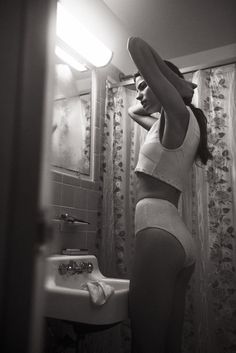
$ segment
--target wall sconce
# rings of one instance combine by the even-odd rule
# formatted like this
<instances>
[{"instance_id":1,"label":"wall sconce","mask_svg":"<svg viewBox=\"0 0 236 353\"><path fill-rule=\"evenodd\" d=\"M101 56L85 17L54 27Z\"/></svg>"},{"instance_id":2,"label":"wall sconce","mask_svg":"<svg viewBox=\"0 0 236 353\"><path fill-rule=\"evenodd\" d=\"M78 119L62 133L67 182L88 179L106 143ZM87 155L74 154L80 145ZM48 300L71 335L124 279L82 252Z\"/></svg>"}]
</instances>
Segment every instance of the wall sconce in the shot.
<instances>
[{"instance_id":1,"label":"wall sconce","mask_svg":"<svg viewBox=\"0 0 236 353\"><path fill-rule=\"evenodd\" d=\"M58 2L57 5L57 17L56 32L57 36L56 43L56 53L59 57L62 51L76 61L76 66L79 67L82 65L82 71L87 68L98 67L102 67L106 65L111 61L112 57L112 51L108 48L85 28ZM67 59L64 55L63 61L67 60ZM68 61L65 62L71 65Z\"/></svg>"}]
</instances>

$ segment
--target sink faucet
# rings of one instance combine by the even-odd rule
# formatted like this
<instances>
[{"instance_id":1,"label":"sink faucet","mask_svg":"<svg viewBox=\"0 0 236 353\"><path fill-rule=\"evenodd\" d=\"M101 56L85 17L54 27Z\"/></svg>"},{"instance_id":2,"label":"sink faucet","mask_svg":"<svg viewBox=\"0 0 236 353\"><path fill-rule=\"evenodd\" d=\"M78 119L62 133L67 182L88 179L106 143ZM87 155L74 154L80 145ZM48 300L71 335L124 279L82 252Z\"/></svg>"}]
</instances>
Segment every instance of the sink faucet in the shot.
<instances>
[{"instance_id":1,"label":"sink faucet","mask_svg":"<svg viewBox=\"0 0 236 353\"><path fill-rule=\"evenodd\" d=\"M91 262L87 262L81 261L83 262L78 263L72 260L67 264L65 264L63 263L59 265L58 270L59 274L62 275L68 274L70 275L79 274L84 272L91 273L93 270L93 265Z\"/></svg>"}]
</instances>

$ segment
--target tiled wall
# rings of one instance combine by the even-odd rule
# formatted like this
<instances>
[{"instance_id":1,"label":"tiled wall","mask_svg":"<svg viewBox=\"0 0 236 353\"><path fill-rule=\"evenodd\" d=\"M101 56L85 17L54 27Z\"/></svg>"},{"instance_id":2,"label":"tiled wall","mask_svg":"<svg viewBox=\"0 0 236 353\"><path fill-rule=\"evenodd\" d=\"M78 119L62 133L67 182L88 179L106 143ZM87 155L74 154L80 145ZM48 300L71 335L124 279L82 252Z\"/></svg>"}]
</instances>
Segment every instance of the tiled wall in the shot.
<instances>
[{"instance_id":1,"label":"tiled wall","mask_svg":"<svg viewBox=\"0 0 236 353\"><path fill-rule=\"evenodd\" d=\"M60 253L62 248L88 248L91 254L97 254L96 245L97 218L98 208L98 202L100 195L99 187L100 173L101 141L104 118L105 110L105 82L108 75L119 82L119 71L111 65L109 67L96 70L97 95L96 100L96 114L94 124L95 133L94 164L94 181L84 180L82 175L76 177L52 171L52 218L56 219L63 213L67 213L90 223L89 225L72 225L60 222L53 221L53 238L50 244L49 254Z\"/></svg>"}]
</instances>

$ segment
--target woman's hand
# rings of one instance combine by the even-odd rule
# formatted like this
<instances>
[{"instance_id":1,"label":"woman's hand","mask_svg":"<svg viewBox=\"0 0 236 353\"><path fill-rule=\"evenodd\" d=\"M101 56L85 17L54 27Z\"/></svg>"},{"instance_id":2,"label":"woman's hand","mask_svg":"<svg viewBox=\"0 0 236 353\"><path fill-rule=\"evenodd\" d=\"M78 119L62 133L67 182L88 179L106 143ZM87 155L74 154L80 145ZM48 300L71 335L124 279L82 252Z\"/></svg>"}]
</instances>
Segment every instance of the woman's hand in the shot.
<instances>
[{"instance_id":1,"label":"woman's hand","mask_svg":"<svg viewBox=\"0 0 236 353\"><path fill-rule=\"evenodd\" d=\"M138 102L138 103L128 108L128 113L131 118L141 126L147 130L148 130L152 127L153 123L157 121L157 118L150 115L149 114L142 106L140 102Z\"/></svg>"},{"instance_id":2,"label":"woman's hand","mask_svg":"<svg viewBox=\"0 0 236 353\"><path fill-rule=\"evenodd\" d=\"M128 108L128 112L131 113L132 113L142 116L147 116L151 114L144 108L140 102L137 102L137 103Z\"/></svg>"}]
</instances>

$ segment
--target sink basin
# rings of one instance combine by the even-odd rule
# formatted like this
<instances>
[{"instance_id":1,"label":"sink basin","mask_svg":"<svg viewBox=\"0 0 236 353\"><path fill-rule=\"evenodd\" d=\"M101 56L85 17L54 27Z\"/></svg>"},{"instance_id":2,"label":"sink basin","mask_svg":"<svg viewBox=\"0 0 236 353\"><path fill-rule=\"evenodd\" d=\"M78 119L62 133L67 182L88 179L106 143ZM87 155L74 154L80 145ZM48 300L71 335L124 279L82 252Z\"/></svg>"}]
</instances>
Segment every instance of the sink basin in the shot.
<instances>
[{"instance_id":1,"label":"sink basin","mask_svg":"<svg viewBox=\"0 0 236 353\"><path fill-rule=\"evenodd\" d=\"M128 302L129 280L122 279L110 278L103 276L99 269L96 256L90 255L80 255L76 256L58 255L47 257L47 273L45 285L46 296L45 315L47 317L93 325L111 325L125 320L128 316ZM98 306L92 303L89 292L80 287L90 281L101 281L108 284L114 288L114 293L108 299L105 304ZM60 265L68 265L70 261L74 261L79 264L81 262L91 263L93 268L91 273L86 272L71 274L66 273L60 274L58 270Z\"/></svg>"}]
</instances>

